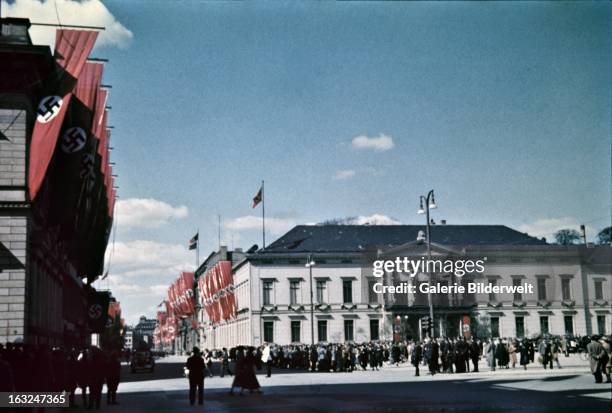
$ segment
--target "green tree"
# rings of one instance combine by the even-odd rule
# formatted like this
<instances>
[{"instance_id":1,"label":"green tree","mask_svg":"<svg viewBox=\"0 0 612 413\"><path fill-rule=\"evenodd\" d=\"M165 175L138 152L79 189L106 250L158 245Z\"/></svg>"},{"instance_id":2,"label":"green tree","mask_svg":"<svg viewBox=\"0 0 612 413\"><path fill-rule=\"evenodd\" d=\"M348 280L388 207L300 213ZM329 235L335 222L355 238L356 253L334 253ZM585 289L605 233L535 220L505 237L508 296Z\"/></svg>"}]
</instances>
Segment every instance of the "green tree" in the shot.
<instances>
[{"instance_id":1,"label":"green tree","mask_svg":"<svg viewBox=\"0 0 612 413\"><path fill-rule=\"evenodd\" d=\"M612 244L612 226L608 226L610 227L605 228L598 233L597 238L597 243L601 245L610 244Z\"/></svg>"},{"instance_id":2,"label":"green tree","mask_svg":"<svg viewBox=\"0 0 612 413\"><path fill-rule=\"evenodd\" d=\"M580 235L577 230L571 229L561 229L554 234L555 239L558 245L572 245L577 243L580 239Z\"/></svg>"}]
</instances>

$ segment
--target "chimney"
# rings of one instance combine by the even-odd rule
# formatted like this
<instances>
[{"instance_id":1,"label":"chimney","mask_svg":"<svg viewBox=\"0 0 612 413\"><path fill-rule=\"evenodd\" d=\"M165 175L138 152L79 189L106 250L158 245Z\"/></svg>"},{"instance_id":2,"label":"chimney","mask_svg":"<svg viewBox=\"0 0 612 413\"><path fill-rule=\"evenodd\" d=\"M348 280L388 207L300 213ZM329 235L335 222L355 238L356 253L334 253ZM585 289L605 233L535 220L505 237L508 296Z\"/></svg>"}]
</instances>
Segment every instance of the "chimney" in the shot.
<instances>
[{"instance_id":1,"label":"chimney","mask_svg":"<svg viewBox=\"0 0 612 413\"><path fill-rule=\"evenodd\" d=\"M440 224L442 225L446 225L446 219L442 219L441 221L440 219Z\"/></svg>"}]
</instances>

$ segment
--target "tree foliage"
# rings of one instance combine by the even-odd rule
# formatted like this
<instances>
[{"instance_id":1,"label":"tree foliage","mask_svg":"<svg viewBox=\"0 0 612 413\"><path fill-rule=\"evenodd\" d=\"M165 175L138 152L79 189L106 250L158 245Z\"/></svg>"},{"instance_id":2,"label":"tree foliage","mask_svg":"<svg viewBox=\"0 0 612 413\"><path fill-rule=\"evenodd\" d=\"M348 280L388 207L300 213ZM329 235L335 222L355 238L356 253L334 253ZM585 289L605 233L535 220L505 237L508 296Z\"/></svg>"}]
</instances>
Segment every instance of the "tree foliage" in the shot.
<instances>
[{"instance_id":1,"label":"tree foliage","mask_svg":"<svg viewBox=\"0 0 612 413\"><path fill-rule=\"evenodd\" d=\"M598 233L597 238L597 243L601 245L610 244L612 244L612 226L603 229Z\"/></svg>"},{"instance_id":2,"label":"tree foliage","mask_svg":"<svg viewBox=\"0 0 612 413\"><path fill-rule=\"evenodd\" d=\"M580 235L577 230L571 229L561 229L554 234L555 239L558 245L573 245L577 243L580 239Z\"/></svg>"}]
</instances>

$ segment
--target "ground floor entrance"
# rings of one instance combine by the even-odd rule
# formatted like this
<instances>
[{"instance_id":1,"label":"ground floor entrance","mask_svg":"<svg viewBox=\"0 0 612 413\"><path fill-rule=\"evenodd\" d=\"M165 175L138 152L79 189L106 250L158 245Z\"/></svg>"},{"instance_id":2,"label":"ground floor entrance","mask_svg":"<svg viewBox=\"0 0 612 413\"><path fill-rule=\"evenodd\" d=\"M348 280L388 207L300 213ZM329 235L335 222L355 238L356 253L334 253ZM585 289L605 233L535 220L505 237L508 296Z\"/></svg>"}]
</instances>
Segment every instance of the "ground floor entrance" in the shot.
<instances>
[{"instance_id":1,"label":"ground floor entrance","mask_svg":"<svg viewBox=\"0 0 612 413\"><path fill-rule=\"evenodd\" d=\"M422 309L394 309L392 318L394 323L394 338L401 340L422 340L430 335L430 329L433 328L433 337L456 337L463 336L470 333L470 321L472 317L472 313L471 309L458 309L454 308L444 309L434 309L433 324L429 319L429 308Z\"/></svg>"}]
</instances>

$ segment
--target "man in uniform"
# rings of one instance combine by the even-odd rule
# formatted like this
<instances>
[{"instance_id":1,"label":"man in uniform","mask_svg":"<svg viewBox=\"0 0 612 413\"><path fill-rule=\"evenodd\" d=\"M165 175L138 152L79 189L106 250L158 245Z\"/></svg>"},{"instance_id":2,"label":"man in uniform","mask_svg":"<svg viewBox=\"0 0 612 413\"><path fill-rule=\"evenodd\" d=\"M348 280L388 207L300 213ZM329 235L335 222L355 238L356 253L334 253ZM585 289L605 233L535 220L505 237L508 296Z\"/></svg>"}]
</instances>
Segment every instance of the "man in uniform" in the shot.
<instances>
[{"instance_id":1,"label":"man in uniform","mask_svg":"<svg viewBox=\"0 0 612 413\"><path fill-rule=\"evenodd\" d=\"M204 385L204 376L205 364L198 347L193 347L192 355L187 360L186 366L188 370L189 386L189 394L190 404L194 406L196 389L198 390L198 404L203 405Z\"/></svg>"}]
</instances>

